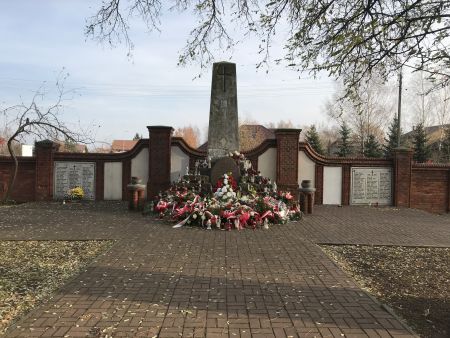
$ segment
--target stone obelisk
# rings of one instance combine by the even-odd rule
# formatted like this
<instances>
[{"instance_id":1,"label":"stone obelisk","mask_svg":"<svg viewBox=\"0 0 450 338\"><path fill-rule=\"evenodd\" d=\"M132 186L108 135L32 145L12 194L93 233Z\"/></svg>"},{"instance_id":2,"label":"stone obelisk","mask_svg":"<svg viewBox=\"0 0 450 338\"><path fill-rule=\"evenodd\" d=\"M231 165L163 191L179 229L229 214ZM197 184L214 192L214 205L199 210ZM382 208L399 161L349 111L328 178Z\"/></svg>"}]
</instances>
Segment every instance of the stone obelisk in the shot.
<instances>
[{"instance_id":1,"label":"stone obelisk","mask_svg":"<svg viewBox=\"0 0 450 338\"><path fill-rule=\"evenodd\" d=\"M239 135L238 118L237 97L236 64L228 62L219 62L213 64L211 95L208 140L208 155L213 163L218 159L227 156L228 152L239 151Z\"/></svg>"}]
</instances>

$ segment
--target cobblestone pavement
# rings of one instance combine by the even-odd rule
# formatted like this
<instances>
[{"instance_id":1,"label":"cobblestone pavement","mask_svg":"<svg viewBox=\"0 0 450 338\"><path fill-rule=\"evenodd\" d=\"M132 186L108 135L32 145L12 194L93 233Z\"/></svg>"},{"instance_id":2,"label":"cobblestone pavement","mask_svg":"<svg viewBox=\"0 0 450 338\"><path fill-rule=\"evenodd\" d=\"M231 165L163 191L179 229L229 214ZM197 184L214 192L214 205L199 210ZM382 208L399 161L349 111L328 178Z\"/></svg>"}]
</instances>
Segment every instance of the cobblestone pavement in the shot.
<instances>
[{"instance_id":1,"label":"cobblestone pavement","mask_svg":"<svg viewBox=\"0 0 450 338\"><path fill-rule=\"evenodd\" d=\"M447 215L439 216L412 210L377 209L360 207L317 207L314 214L297 223L273 226L269 230L213 231L189 228L173 229L163 222L127 212L123 204L101 204L93 205L62 206L55 204L29 204L8 208L0 208L0 239L88 239L111 238L117 240L111 250L101 255L83 272L60 289L52 299L33 311L8 332L7 337L268 337L409 337L413 336L402 324L363 291L322 252L316 243L352 243L450 246L450 219Z\"/></svg>"}]
</instances>

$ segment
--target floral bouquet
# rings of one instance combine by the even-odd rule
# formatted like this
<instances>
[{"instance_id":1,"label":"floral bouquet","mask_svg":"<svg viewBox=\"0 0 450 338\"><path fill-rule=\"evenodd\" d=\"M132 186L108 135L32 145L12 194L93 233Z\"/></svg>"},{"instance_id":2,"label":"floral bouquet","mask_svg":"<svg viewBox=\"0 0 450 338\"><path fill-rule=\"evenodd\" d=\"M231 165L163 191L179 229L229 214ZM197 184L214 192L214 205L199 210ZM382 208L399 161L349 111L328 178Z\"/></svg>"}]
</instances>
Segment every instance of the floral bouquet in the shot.
<instances>
[{"instance_id":1,"label":"floral bouquet","mask_svg":"<svg viewBox=\"0 0 450 338\"><path fill-rule=\"evenodd\" d=\"M198 226L208 229L216 228L224 230L236 229L240 230L246 228L254 229L259 227L268 228L270 224L283 224L291 220L299 220L302 215L292 196L289 192L276 192L276 185L271 183L269 179L262 177L259 173L255 175L254 171L247 171L260 185L258 186L254 179L250 180L241 178L238 183L231 173L226 173L216 182L213 194L202 194L200 189L193 184L192 177L185 177L165 192L160 194L152 206L153 211L162 218L171 220L176 223L174 229L185 225ZM235 153L231 156L239 161L247 161L241 154Z\"/></svg>"},{"instance_id":2,"label":"floral bouquet","mask_svg":"<svg viewBox=\"0 0 450 338\"><path fill-rule=\"evenodd\" d=\"M68 190L66 194L64 199L67 200L81 200L83 199L85 194L83 189L79 186L78 186Z\"/></svg>"}]
</instances>

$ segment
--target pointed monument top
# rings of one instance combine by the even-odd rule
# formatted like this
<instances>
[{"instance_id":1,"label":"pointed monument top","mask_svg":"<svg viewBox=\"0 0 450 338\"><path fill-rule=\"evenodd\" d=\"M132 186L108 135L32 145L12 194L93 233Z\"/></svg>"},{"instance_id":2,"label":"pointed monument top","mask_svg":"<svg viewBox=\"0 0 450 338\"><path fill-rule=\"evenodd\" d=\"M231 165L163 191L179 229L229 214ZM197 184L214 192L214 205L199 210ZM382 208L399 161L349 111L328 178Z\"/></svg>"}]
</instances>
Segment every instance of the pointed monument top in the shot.
<instances>
[{"instance_id":1,"label":"pointed monument top","mask_svg":"<svg viewBox=\"0 0 450 338\"><path fill-rule=\"evenodd\" d=\"M229 152L238 151L239 147L238 113L237 100L236 71L236 64L224 61L213 64L209 123L208 144L208 155L213 162L222 157L226 157Z\"/></svg>"}]
</instances>

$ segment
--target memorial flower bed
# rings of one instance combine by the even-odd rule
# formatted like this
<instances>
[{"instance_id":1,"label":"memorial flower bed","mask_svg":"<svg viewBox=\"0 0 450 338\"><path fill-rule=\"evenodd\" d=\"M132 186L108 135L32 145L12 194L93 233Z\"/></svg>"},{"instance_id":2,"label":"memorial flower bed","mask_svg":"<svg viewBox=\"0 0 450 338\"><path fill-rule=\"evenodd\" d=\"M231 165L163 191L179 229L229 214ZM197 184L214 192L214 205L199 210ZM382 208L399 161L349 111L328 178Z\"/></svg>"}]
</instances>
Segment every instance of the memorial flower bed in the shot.
<instances>
[{"instance_id":1,"label":"memorial flower bed","mask_svg":"<svg viewBox=\"0 0 450 338\"><path fill-rule=\"evenodd\" d=\"M186 225L203 227L207 229L217 228L225 230L249 228L253 229L261 227L268 228L270 224L283 224L290 220L301 220L302 214L297 203L290 192L277 191L276 184L265 178L251 168L251 163L238 153L233 153L232 157L240 167L242 176L238 182L230 172L225 174L208 189L204 188L208 185L200 175L187 175L172 185L168 191L161 193L153 203L152 210L162 218L175 222L174 229Z\"/></svg>"}]
</instances>

